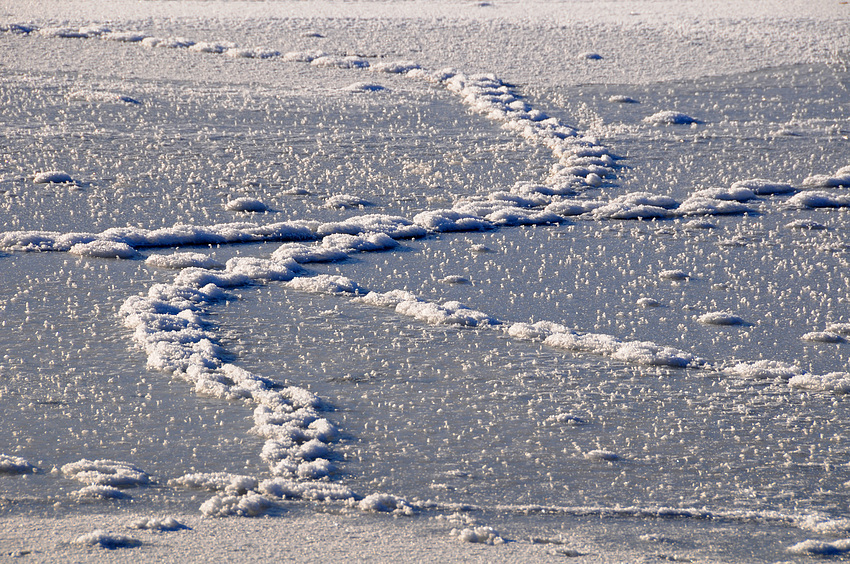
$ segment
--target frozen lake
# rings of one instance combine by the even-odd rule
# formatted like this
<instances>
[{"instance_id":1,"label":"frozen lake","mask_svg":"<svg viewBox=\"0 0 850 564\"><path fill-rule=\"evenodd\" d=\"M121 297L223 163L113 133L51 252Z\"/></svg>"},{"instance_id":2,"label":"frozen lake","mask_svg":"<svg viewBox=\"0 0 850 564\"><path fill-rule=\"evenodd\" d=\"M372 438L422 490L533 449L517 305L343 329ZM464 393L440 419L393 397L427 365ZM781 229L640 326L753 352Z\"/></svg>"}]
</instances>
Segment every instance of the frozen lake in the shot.
<instances>
[{"instance_id":1,"label":"frozen lake","mask_svg":"<svg viewBox=\"0 0 850 564\"><path fill-rule=\"evenodd\" d=\"M39 559L162 557L175 542L190 554L226 554L239 531L264 548L248 560L278 555L261 533L287 527L324 531L326 517L400 543L395 559L537 560L581 556L582 561L806 561L850 552L850 477L847 436L850 347L850 89L848 8L785 3L706 7L640 2L530 4L269 2L184 2L61 4L44 1L27 8L0 3L0 411L0 545L3 553ZM390 556L363 540L306 549L292 541L289 554L380 560ZM61 534L25 533L54 517ZM218 541L203 536L211 526L222 532Z\"/></svg>"}]
</instances>

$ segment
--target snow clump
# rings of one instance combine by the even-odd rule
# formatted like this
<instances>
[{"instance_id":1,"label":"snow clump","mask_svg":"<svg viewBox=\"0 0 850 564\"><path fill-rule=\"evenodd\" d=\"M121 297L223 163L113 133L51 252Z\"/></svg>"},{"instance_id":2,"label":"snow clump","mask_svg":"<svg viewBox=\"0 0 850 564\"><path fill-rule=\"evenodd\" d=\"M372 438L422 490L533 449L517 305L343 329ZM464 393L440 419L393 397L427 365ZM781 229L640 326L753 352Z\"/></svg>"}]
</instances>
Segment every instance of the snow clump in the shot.
<instances>
[{"instance_id":1,"label":"snow clump","mask_svg":"<svg viewBox=\"0 0 850 564\"><path fill-rule=\"evenodd\" d=\"M21 474L34 472L37 470L35 466L30 463L24 458L5 454L0 454L0 474Z\"/></svg>"},{"instance_id":2,"label":"snow clump","mask_svg":"<svg viewBox=\"0 0 850 564\"><path fill-rule=\"evenodd\" d=\"M731 188L734 190L741 189L746 189L750 190L757 195L762 195L785 194L794 192L795 188L789 184L775 182L770 180L757 178L758 179L749 179L738 181L732 184Z\"/></svg>"},{"instance_id":3,"label":"snow clump","mask_svg":"<svg viewBox=\"0 0 850 564\"><path fill-rule=\"evenodd\" d=\"M794 554L810 556L832 556L843 555L850 552L850 539L843 539L830 542L817 540L808 539L789 547L787 551Z\"/></svg>"},{"instance_id":4,"label":"snow clump","mask_svg":"<svg viewBox=\"0 0 850 564\"><path fill-rule=\"evenodd\" d=\"M405 499L390 494L382 493L374 493L357 502L356 506L362 511L380 512L391 513L398 515L414 515L414 510Z\"/></svg>"},{"instance_id":5,"label":"snow clump","mask_svg":"<svg viewBox=\"0 0 850 564\"><path fill-rule=\"evenodd\" d=\"M58 183L73 183L74 179L64 171L54 170L36 173L33 178L33 183L37 184Z\"/></svg>"},{"instance_id":6,"label":"snow clump","mask_svg":"<svg viewBox=\"0 0 850 564\"><path fill-rule=\"evenodd\" d=\"M611 451L599 449L597 449L588 452L584 455L586 459L597 462L609 462L618 461L622 458L617 454Z\"/></svg>"},{"instance_id":7,"label":"snow clump","mask_svg":"<svg viewBox=\"0 0 850 564\"><path fill-rule=\"evenodd\" d=\"M99 485L117 487L132 487L149 484L152 480L149 475L131 464L126 462L103 459L93 460L82 459L76 462L66 464L61 467L61 472L68 478L92 485Z\"/></svg>"},{"instance_id":8,"label":"snow clump","mask_svg":"<svg viewBox=\"0 0 850 564\"><path fill-rule=\"evenodd\" d=\"M459 529L454 528L450 531L450 535L457 538L462 542L483 544L490 545L499 545L505 542L496 530L488 526L478 526L476 527Z\"/></svg>"},{"instance_id":9,"label":"snow clump","mask_svg":"<svg viewBox=\"0 0 850 564\"><path fill-rule=\"evenodd\" d=\"M102 500L109 499L126 499L130 497L119 489L111 486L99 485L91 485L75 491L70 494L71 497L77 500L94 500L98 499Z\"/></svg>"},{"instance_id":10,"label":"snow clump","mask_svg":"<svg viewBox=\"0 0 850 564\"><path fill-rule=\"evenodd\" d=\"M126 524L127 528L144 530L167 531L173 531L190 528L171 517L159 518L149 517L151 518L142 517Z\"/></svg>"},{"instance_id":11,"label":"snow clump","mask_svg":"<svg viewBox=\"0 0 850 564\"><path fill-rule=\"evenodd\" d=\"M200 510L203 515L210 517L226 517L230 516L251 517L261 515L268 511L274 504L264 496L254 493L249 493L243 496L225 495L220 494L212 497L201 505Z\"/></svg>"},{"instance_id":12,"label":"snow clump","mask_svg":"<svg viewBox=\"0 0 850 564\"><path fill-rule=\"evenodd\" d=\"M142 542L138 540L124 535L120 535L99 529L79 536L72 540L71 544L82 546L106 548L107 549L128 548L141 546Z\"/></svg>"},{"instance_id":13,"label":"snow clump","mask_svg":"<svg viewBox=\"0 0 850 564\"><path fill-rule=\"evenodd\" d=\"M243 212L260 213L267 211L269 208L261 201L257 199L248 197L240 197L226 202L225 209L229 211Z\"/></svg>"},{"instance_id":14,"label":"snow clump","mask_svg":"<svg viewBox=\"0 0 850 564\"><path fill-rule=\"evenodd\" d=\"M130 259L138 257L138 254L135 249L126 243L113 241L99 240L86 243L77 243L70 248L68 252L82 257L103 258Z\"/></svg>"},{"instance_id":15,"label":"snow clump","mask_svg":"<svg viewBox=\"0 0 850 564\"><path fill-rule=\"evenodd\" d=\"M666 111L660 111L644 118L645 123L656 125L679 125L696 124L701 123L700 121L683 113L668 110Z\"/></svg>"},{"instance_id":16,"label":"snow clump","mask_svg":"<svg viewBox=\"0 0 850 564\"><path fill-rule=\"evenodd\" d=\"M172 479L168 481L168 485L172 487L180 486L195 489L201 489L211 491L221 491L231 495L243 495L258 488L258 480L252 477L221 472L217 473L199 473L187 474L179 478Z\"/></svg>"},{"instance_id":17,"label":"snow clump","mask_svg":"<svg viewBox=\"0 0 850 564\"><path fill-rule=\"evenodd\" d=\"M745 325L746 323L744 319L729 312L709 312L698 317L697 320L701 323L708 325L725 326L734 326Z\"/></svg>"},{"instance_id":18,"label":"snow clump","mask_svg":"<svg viewBox=\"0 0 850 564\"><path fill-rule=\"evenodd\" d=\"M789 385L794 388L816 391L830 392L838 394L845 394L850 393L850 373L844 372L834 372L822 375L817 375L805 373L796 375L789 380Z\"/></svg>"},{"instance_id":19,"label":"snow clump","mask_svg":"<svg viewBox=\"0 0 850 564\"><path fill-rule=\"evenodd\" d=\"M214 259L201 253L189 252L175 252L168 255L154 254L150 255L145 261L146 265L160 268L175 269L177 270L192 267L207 269L224 269L225 265Z\"/></svg>"}]
</instances>

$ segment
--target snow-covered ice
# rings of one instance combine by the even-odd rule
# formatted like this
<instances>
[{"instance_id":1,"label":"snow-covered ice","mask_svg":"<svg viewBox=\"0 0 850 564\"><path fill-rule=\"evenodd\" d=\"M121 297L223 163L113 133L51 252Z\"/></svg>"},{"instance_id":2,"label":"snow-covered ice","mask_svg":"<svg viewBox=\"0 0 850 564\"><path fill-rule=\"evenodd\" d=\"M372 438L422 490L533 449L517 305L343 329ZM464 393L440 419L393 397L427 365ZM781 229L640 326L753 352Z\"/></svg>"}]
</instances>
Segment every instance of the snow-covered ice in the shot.
<instances>
[{"instance_id":1,"label":"snow-covered ice","mask_svg":"<svg viewBox=\"0 0 850 564\"><path fill-rule=\"evenodd\" d=\"M447 560L583 561L798 561L846 554L848 487L845 429L850 389L847 126L847 12L843 3L643 1L583 2L215 2L159 1L133 3L35 0L2 5L0 19L0 131L5 142L0 171L0 410L0 514L4 554L56 560L163 558L177 550L189 561L231 558L235 542L255 547L243 559L422 560L440 550Z\"/></svg>"}]
</instances>

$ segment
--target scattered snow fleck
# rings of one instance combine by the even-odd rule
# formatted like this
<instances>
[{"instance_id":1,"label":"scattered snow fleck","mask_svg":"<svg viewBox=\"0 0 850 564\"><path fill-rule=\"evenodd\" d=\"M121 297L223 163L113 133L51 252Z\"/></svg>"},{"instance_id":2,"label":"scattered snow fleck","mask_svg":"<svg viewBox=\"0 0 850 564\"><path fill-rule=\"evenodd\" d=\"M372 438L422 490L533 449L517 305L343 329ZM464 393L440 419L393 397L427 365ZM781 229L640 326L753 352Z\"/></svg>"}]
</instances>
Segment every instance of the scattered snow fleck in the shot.
<instances>
[{"instance_id":1,"label":"scattered snow fleck","mask_svg":"<svg viewBox=\"0 0 850 564\"><path fill-rule=\"evenodd\" d=\"M250 491L256 490L258 486L258 480L253 477L222 472L215 473L199 473L187 474L179 478L172 479L168 481L169 486L175 487L177 486L196 489L201 489L211 491L220 491L230 495L243 495Z\"/></svg>"},{"instance_id":2,"label":"scattered snow fleck","mask_svg":"<svg viewBox=\"0 0 850 564\"><path fill-rule=\"evenodd\" d=\"M731 374L742 377L756 379L776 379L789 380L795 376L799 375L802 371L797 366L777 361L761 360L759 361L739 363L724 370Z\"/></svg>"},{"instance_id":3,"label":"scattered snow fleck","mask_svg":"<svg viewBox=\"0 0 850 564\"><path fill-rule=\"evenodd\" d=\"M260 482L259 489L260 493L271 496L287 499L300 499L320 501L325 500L346 500L354 498L354 492L346 486L327 482L310 482L296 481L285 478L274 478Z\"/></svg>"}]
</instances>

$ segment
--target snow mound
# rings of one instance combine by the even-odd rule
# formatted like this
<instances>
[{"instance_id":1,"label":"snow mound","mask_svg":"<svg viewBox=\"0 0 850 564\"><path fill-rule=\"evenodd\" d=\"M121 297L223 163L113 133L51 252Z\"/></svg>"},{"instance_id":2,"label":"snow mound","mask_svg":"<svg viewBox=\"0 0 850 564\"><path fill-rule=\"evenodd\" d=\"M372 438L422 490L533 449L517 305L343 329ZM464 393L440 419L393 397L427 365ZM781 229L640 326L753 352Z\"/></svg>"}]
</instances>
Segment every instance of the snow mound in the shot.
<instances>
[{"instance_id":1,"label":"snow mound","mask_svg":"<svg viewBox=\"0 0 850 564\"><path fill-rule=\"evenodd\" d=\"M320 224L316 229L316 233L320 236L341 233L352 235L357 235L365 233L384 233L395 239L414 238L424 237L428 233L425 229L403 217L378 214L368 214L352 217L340 222L331 222Z\"/></svg>"},{"instance_id":2,"label":"snow mound","mask_svg":"<svg viewBox=\"0 0 850 564\"><path fill-rule=\"evenodd\" d=\"M677 125L698 124L702 122L692 117L680 112L667 110L665 111L660 111L644 118L643 121L646 123L656 125Z\"/></svg>"},{"instance_id":3,"label":"snow mound","mask_svg":"<svg viewBox=\"0 0 850 564\"><path fill-rule=\"evenodd\" d=\"M136 539L123 535L116 534L98 529L91 532L79 536L72 540L71 544L82 546L106 548L106 549L129 548L141 546L142 542Z\"/></svg>"},{"instance_id":4,"label":"snow mound","mask_svg":"<svg viewBox=\"0 0 850 564\"><path fill-rule=\"evenodd\" d=\"M73 492L69 495L76 500L94 500L117 499L126 499L131 497L119 489L111 486L101 485L91 485Z\"/></svg>"},{"instance_id":5,"label":"snow mound","mask_svg":"<svg viewBox=\"0 0 850 564\"><path fill-rule=\"evenodd\" d=\"M322 246L328 249L341 251L346 253L361 252L371 252L388 250L399 246L398 242L385 233L372 233L360 235L336 234L329 235L324 238L322 242Z\"/></svg>"},{"instance_id":6,"label":"snow mound","mask_svg":"<svg viewBox=\"0 0 850 564\"><path fill-rule=\"evenodd\" d=\"M125 524L127 528L144 530L167 531L176 531L190 528L171 517L160 518L150 517L149 518L143 517Z\"/></svg>"},{"instance_id":7,"label":"snow mound","mask_svg":"<svg viewBox=\"0 0 850 564\"><path fill-rule=\"evenodd\" d=\"M810 342L831 343L843 343L847 342L846 339L837 333L829 331L815 331L813 332L808 332L801 336L801 340Z\"/></svg>"},{"instance_id":8,"label":"snow mound","mask_svg":"<svg viewBox=\"0 0 850 564\"><path fill-rule=\"evenodd\" d=\"M353 208L371 206L371 202L356 196L347 194L340 194L329 197L326 201L324 207L332 209L334 208L341 209L349 209Z\"/></svg>"},{"instance_id":9,"label":"snow mound","mask_svg":"<svg viewBox=\"0 0 850 564\"><path fill-rule=\"evenodd\" d=\"M589 460L597 462L609 462L618 461L622 458L617 454L611 451L598 449L585 453L584 457Z\"/></svg>"},{"instance_id":10,"label":"snow mound","mask_svg":"<svg viewBox=\"0 0 850 564\"><path fill-rule=\"evenodd\" d=\"M738 181L732 184L731 189L735 190L740 189L746 189L750 190L757 195L762 195L785 194L794 192L795 188L789 184L779 183L765 179L755 178L757 179L749 179Z\"/></svg>"},{"instance_id":11,"label":"snow mound","mask_svg":"<svg viewBox=\"0 0 850 564\"><path fill-rule=\"evenodd\" d=\"M652 298L644 297L637 300L636 304L642 307L647 308L661 307L662 303Z\"/></svg>"},{"instance_id":12,"label":"snow mound","mask_svg":"<svg viewBox=\"0 0 850 564\"><path fill-rule=\"evenodd\" d=\"M70 175L63 171L55 170L36 173L33 178L33 183L37 184L58 183L74 183L75 181Z\"/></svg>"},{"instance_id":13,"label":"snow mound","mask_svg":"<svg viewBox=\"0 0 850 564\"><path fill-rule=\"evenodd\" d=\"M0 454L0 474L21 474L34 472L36 471L36 467L23 458L4 454Z\"/></svg>"},{"instance_id":14,"label":"snow mound","mask_svg":"<svg viewBox=\"0 0 850 564\"><path fill-rule=\"evenodd\" d=\"M850 195L842 194L838 194L831 192L813 190L801 192L788 199L786 203L787 207L799 209L832 208L850 207Z\"/></svg>"},{"instance_id":15,"label":"snow mound","mask_svg":"<svg viewBox=\"0 0 850 564\"><path fill-rule=\"evenodd\" d=\"M734 326L745 325L746 323L742 318L729 312L710 312L702 315L697 318L699 322L707 325L726 326Z\"/></svg>"},{"instance_id":16,"label":"snow mound","mask_svg":"<svg viewBox=\"0 0 850 564\"><path fill-rule=\"evenodd\" d=\"M457 325L471 327L498 325L499 321L482 312L471 309L455 301L447 302L441 305L429 302L417 300L400 301L396 306L396 312L425 322L432 325Z\"/></svg>"},{"instance_id":17,"label":"snow mound","mask_svg":"<svg viewBox=\"0 0 850 564\"><path fill-rule=\"evenodd\" d=\"M450 535L457 538L462 542L483 544L490 545L499 545L505 542L496 530L488 526L478 526L478 527L458 529L454 528L450 531Z\"/></svg>"},{"instance_id":18,"label":"snow mound","mask_svg":"<svg viewBox=\"0 0 850 564\"><path fill-rule=\"evenodd\" d=\"M315 60L329 55L323 51L317 50L311 50L309 51L294 51L285 53L282 57L283 60L289 62L295 62L310 63Z\"/></svg>"},{"instance_id":19,"label":"snow mound","mask_svg":"<svg viewBox=\"0 0 850 564\"><path fill-rule=\"evenodd\" d=\"M325 55L313 59L309 62L314 66L322 68L328 68L351 69L368 68L370 64L366 59L355 56L337 56Z\"/></svg>"},{"instance_id":20,"label":"snow mound","mask_svg":"<svg viewBox=\"0 0 850 564\"><path fill-rule=\"evenodd\" d=\"M66 477L92 485L99 485L117 487L132 487L149 484L151 480L150 476L146 473L129 463L125 462L102 459L92 461L82 458L80 461L63 465L60 470Z\"/></svg>"},{"instance_id":21,"label":"snow mound","mask_svg":"<svg viewBox=\"0 0 850 564\"><path fill-rule=\"evenodd\" d=\"M284 260L291 259L301 264L317 262L331 262L344 260L348 258L349 253L344 250L336 248L328 248L321 245L307 245L300 243L285 243L272 253L272 259L277 260Z\"/></svg>"},{"instance_id":22,"label":"snow mound","mask_svg":"<svg viewBox=\"0 0 850 564\"><path fill-rule=\"evenodd\" d=\"M192 267L207 269L222 269L226 266L215 259L201 253L187 252L176 252L168 255L152 254L145 260L145 264L155 267L171 269L182 269Z\"/></svg>"},{"instance_id":23,"label":"snow mound","mask_svg":"<svg viewBox=\"0 0 850 564\"><path fill-rule=\"evenodd\" d=\"M395 74L403 74L411 71L420 69L420 67L417 63L409 61L397 61L393 62L384 62L372 64L369 70L376 72Z\"/></svg>"},{"instance_id":24,"label":"snow mound","mask_svg":"<svg viewBox=\"0 0 850 564\"><path fill-rule=\"evenodd\" d=\"M820 174L810 176L803 180L803 186L808 187L824 188L844 186L850 186L850 166L839 169L834 175L828 175Z\"/></svg>"},{"instance_id":25,"label":"snow mound","mask_svg":"<svg viewBox=\"0 0 850 564\"><path fill-rule=\"evenodd\" d=\"M831 323L827 325L826 330L832 332L837 333L841 335L850 335L850 323Z\"/></svg>"},{"instance_id":26,"label":"snow mound","mask_svg":"<svg viewBox=\"0 0 850 564\"><path fill-rule=\"evenodd\" d=\"M355 82L343 88L344 91L356 93L361 93L378 92L386 90L385 87L376 83L366 82Z\"/></svg>"},{"instance_id":27,"label":"snow mound","mask_svg":"<svg viewBox=\"0 0 850 564\"><path fill-rule=\"evenodd\" d=\"M676 269L672 269L659 272L659 277L666 280L680 281L688 279L689 275L684 272L684 271Z\"/></svg>"},{"instance_id":28,"label":"snow mound","mask_svg":"<svg viewBox=\"0 0 850 564\"><path fill-rule=\"evenodd\" d=\"M200 510L203 515L210 517L226 517L230 516L249 517L259 516L267 512L274 504L270 500L263 496L255 493L251 493L242 496L226 495L216 495L205 502L201 505Z\"/></svg>"},{"instance_id":29,"label":"snow mound","mask_svg":"<svg viewBox=\"0 0 850 564\"><path fill-rule=\"evenodd\" d=\"M789 385L794 388L843 394L850 393L850 373L844 372L834 372L823 375L805 374L797 374L789 380Z\"/></svg>"},{"instance_id":30,"label":"snow mound","mask_svg":"<svg viewBox=\"0 0 850 564\"><path fill-rule=\"evenodd\" d=\"M367 496L358 502L356 506L362 511L379 512L392 513L398 515L414 515L414 509L402 498L386 493L375 493Z\"/></svg>"},{"instance_id":31,"label":"snow mound","mask_svg":"<svg viewBox=\"0 0 850 564\"><path fill-rule=\"evenodd\" d=\"M101 240L85 243L78 243L72 246L67 252L84 257L101 258L132 259L139 256L135 249L126 243L120 242Z\"/></svg>"},{"instance_id":32,"label":"snow mound","mask_svg":"<svg viewBox=\"0 0 850 564\"><path fill-rule=\"evenodd\" d=\"M248 197L241 197L229 201L225 203L225 209L229 211L244 212L261 213L267 211L269 209L265 203L257 199Z\"/></svg>"},{"instance_id":33,"label":"snow mound","mask_svg":"<svg viewBox=\"0 0 850 564\"><path fill-rule=\"evenodd\" d=\"M832 556L843 555L850 552L850 539L843 539L830 542L817 540L808 539L789 547L787 551L794 554L810 556Z\"/></svg>"},{"instance_id":34,"label":"snow mound","mask_svg":"<svg viewBox=\"0 0 850 564\"><path fill-rule=\"evenodd\" d=\"M816 221L810 220L805 220L801 219L799 220L795 220L785 225L786 228L793 229L818 230L824 230L828 227Z\"/></svg>"},{"instance_id":35,"label":"snow mound","mask_svg":"<svg viewBox=\"0 0 850 564\"><path fill-rule=\"evenodd\" d=\"M291 280L287 285L291 288L306 292L322 294L358 294L362 292L357 284L347 277L335 275L319 275L311 277L302 277Z\"/></svg>"},{"instance_id":36,"label":"snow mound","mask_svg":"<svg viewBox=\"0 0 850 564\"><path fill-rule=\"evenodd\" d=\"M721 200L744 202L754 199L756 196L755 192L748 188L734 185L728 188L722 187L717 187L700 190L692 194L692 197L700 197Z\"/></svg>"}]
</instances>

